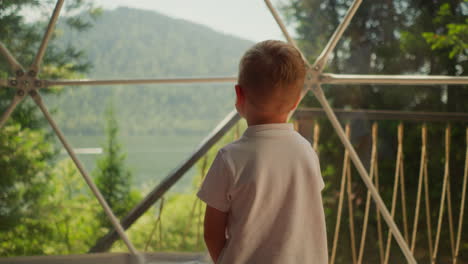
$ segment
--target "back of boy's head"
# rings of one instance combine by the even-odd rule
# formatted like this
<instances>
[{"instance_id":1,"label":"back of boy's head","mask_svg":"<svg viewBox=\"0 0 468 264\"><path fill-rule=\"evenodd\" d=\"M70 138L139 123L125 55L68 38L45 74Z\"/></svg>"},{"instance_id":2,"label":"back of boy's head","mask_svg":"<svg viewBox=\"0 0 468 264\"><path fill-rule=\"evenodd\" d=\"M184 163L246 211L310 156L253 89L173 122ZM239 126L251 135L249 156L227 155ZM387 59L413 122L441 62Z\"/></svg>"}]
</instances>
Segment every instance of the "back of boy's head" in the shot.
<instances>
[{"instance_id":1,"label":"back of boy's head","mask_svg":"<svg viewBox=\"0 0 468 264\"><path fill-rule=\"evenodd\" d=\"M266 113L274 113L283 114L289 112L297 101L303 87L306 71L306 67L301 55L297 49L290 44L281 41L273 40L267 40L256 44L245 53L240 62L239 69L238 84L243 88L247 100L259 110Z\"/></svg>"}]
</instances>

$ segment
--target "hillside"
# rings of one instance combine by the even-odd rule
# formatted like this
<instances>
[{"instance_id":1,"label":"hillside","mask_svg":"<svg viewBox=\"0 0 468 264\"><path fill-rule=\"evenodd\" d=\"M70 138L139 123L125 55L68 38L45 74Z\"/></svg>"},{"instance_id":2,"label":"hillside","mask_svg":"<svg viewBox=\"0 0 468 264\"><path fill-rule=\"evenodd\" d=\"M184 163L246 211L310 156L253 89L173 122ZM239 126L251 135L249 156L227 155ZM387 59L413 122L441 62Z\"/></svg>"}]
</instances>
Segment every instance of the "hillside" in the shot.
<instances>
[{"instance_id":1,"label":"hillside","mask_svg":"<svg viewBox=\"0 0 468 264\"><path fill-rule=\"evenodd\" d=\"M65 45L72 43L84 50L93 67L86 77L99 79L118 78L150 78L212 76L236 76L239 57L253 43L245 40L217 32L207 27L183 20L171 18L156 12L125 8L118 8L114 10L105 10L92 29L80 33L68 31L65 25L61 27L62 34L57 40ZM231 84L198 84L196 85L168 85L77 87L69 87L58 96L51 96L47 98L50 104L61 109L54 114L57 118L60 125L68 134L100 134L103 128L103 112L110 101L116 106L122 134L205 134L228 112L233 108L234 92Z\"/></svg>"}]
</instances>

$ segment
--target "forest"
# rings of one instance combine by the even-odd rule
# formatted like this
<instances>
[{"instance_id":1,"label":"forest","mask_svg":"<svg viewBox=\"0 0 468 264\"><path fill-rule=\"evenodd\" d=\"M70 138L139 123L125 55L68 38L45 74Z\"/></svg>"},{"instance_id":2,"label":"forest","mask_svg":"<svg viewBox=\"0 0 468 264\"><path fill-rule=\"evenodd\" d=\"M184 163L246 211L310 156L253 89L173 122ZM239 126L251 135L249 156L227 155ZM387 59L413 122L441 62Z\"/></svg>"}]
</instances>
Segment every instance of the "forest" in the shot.
<instances>
[{"instance_id":1,"label":"forest","mask_svg":"<svg viewBox=\"0 0 468 264\"><path fill-rule=\"evenodd\" d=\"M126 8L103 10L89 1L74 0L67 2L65 18L60 20L50 47L46 53L41 78L125 78L215 76L236 76L238 58L253 42L216 32L206 27L153 12ZM111 227L71 160L59 155L59 148L50 130L31 102L23 102L0 133L0 256L48 255L86 253ZM142 190L134 187L135 178L128 166L125 146L121 144L122 135L185 135L206 133L232 108L233 94L230 85L218 85L107 87L59 87L45 91L45 97L62 129L69 135L103 134L103 155L99 156L92 173L94 179L118 217L124 217L143 196ZM334 52L325 72L373 74L420 74L465 76L468 59L468 0L431 1L406 0L398 1L378 0L364 2ZM190 191L169 193L138 220L127 232L139 251L205 251L200 229L203 212L202 204L195 198L195 191L218 149L239 137L246 124L240 123L231 131L198 162L192 179L185 179ZM323 89L334 108L468 113L468 90L466 86L429 86L327 85ZM349 6L350 0L286 0L279 8L290 27L294 27L297 44L312 63L327 42ZM0 41L26 65L32 60L46 24L46 18L36 23L27 23L21 10L26 8L51 9L51 3L30 0L0 2ZM318 119L321 129L318 151L326 187L323 193L330 249L334 232L344 150L326 119ZM428 123L428 164L431 190L429 200L434 228L437 218L446 158L443 141L446 123ZM397 121L379 122L379 150L380 191L385 204L390 205L397 152ZM404 149L407 197L410 207L414 208L421 148L420 130L423 123L405 124L405 145ZM466 122L451 123L451 186L457 190L462 184L466 144L465 139ZM351 140L369 167L371 123L364 115L362 119L349 123L353 132ZM338 246L336 263L348 263L353 256L347 224L342 224L342 241ZM367 190L352 167L355 177L350 204L362 212ZM422 263L430 263L426 232L420 232L416 245L416 258ZM363 263L380 263L379 244L367 242ZM461 263L468 261L467 221L463 221L464 234L458 257ZM441 244L437 263L453 263L449 242ZM1 87L0 92L0 111L6 109L14 90ZM373 217L369 221L368 241L377 241L377 220ZM393 241L390 263L404 263L404 258ZM452 192L454 218L459 217L461 192ZM309 93L301 103L301 107L319 107L318 101ZM0 59L0 78L11 77L6 61ZM122 242L117 241L110 251L127 251ZM399 207L395 215L396 223L401 226L402 213ZM441 236L448 242L448 228L443 228ZM359 212L354 217L360 223L364 216ZM351 219L344 213L342 222L347 223ZM409 210L408 218L413 219L414 211Z\"/></svg>"}]
</instances>

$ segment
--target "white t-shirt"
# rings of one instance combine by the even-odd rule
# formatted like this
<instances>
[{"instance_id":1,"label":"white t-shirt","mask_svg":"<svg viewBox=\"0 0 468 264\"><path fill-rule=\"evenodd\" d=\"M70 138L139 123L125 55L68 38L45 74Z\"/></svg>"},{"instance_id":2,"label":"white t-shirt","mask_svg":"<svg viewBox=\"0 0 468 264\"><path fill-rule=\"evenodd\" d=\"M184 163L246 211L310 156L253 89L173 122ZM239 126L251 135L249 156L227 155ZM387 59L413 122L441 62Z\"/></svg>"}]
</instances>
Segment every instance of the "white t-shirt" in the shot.
<instances>
[{"instance_id":1,"label":"white t-shirt","mask_svg":"<svg viewBox=\"0 0 468 264\"><path fill-rule=\"evenodd\" d=\"M294 131L292 124L283 123L249 126L240 139L226 146L219 151L198 193L198 197L212 207L224 212L228 212L227 242L217 262L221 264L292 264L296 263L319 264L328 264L328 257L325 220L321 194L324 185L317 155L307 140Z\"/></svg>"}]
</instances>

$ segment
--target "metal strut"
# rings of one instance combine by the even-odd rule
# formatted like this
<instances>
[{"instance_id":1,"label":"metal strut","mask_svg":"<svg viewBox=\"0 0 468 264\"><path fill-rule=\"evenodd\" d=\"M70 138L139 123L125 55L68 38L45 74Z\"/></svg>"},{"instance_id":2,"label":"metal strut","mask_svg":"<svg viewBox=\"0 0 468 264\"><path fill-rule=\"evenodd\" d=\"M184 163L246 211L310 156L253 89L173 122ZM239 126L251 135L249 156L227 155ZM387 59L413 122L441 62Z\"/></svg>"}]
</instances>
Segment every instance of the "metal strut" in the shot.
<instances>
[{"instance_id":1,"label":"metal strut","mask_svg":"<svg viewBox=\"0 0 468 264\"><path fill-rule=\"evenodd\" d=\"M89 79L73 80L48 80L44 81L46 86L72 85L74 86L89 85L118 85L141 84L166 84L189 83L232 83L237 81L237 77L207 77L205 78L177 78L155 79L132 79L110 80L93 80Z\"/></svg>"},{"instance_id":2,"label":"metal strut","mask_svg":"<svg viewBox=\"0 0 468 264\"><path fill-rule=\"evenodd\" d=\"M449 85L468 84L468 77L464 76L440 76L434 75L430 76L420 75L363 75L341 74L335 74L325 73L320 75L320 82L324 84L336 84L341 85L358 84L362 84L403 85L442 85L446 84Z\"/></svg>"},{"instance_id":3,"label":"metal strut","mask_svg":"<svg viewBox=\"0 0 468 264\"><path fill-rule=\"evenodd\" d=\"M0 129L4 126L10 116L19 103L23 100L24 96L25 95L18 95L18 94L14 96L10 104L0 118Z\"/></svg>"},{"instance_id":4,"label":"metal strut","mask_svg":"<svg viewBox=\"0 0 468 264\"><path fill-rule=\"evenodd\" d=\"M64 2L64 0L57 0L57 2L52 15L49 21L47 28L35 57L33 64L31 65L31 69L36 76L38 72L39 72L41 63L50 39L52 35L55 25Z\"/></svg>"},{"instance_id":5,"label":"metal strut","mask_svg":"<svg viewBox=\"0 0 468 264\"><path fill-rule=\"evenodd\" d=\"M363 0L354 0L347 12L341 23L340 23L335 31L329 40L329 41L319 56L314 63L313 69L321 73L326 64L329 56L336 46L338 42L341 38L344 32L349 25L350 21L354 16L359 7Z\"/></svg>"},{"instance_id":6,"label":"metal strut","mask_svg":"<svg viewBox=\"0 0 468 264\"><path fill-rule=\"evenodd\" d=\"M16 59L14 57L4 45L0 41L0 53L5 57L8 62L10 66L11 71L16 74L19 71L23 71L23 68L20 63L18 63Z\"/></svg>"}]
</instances>

